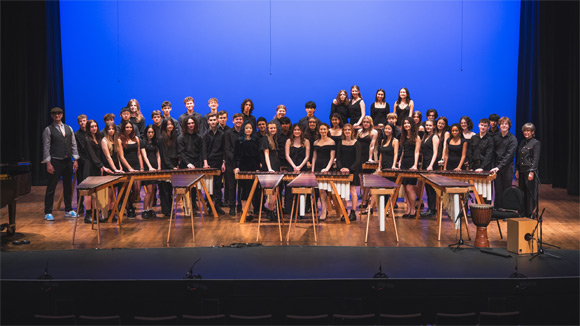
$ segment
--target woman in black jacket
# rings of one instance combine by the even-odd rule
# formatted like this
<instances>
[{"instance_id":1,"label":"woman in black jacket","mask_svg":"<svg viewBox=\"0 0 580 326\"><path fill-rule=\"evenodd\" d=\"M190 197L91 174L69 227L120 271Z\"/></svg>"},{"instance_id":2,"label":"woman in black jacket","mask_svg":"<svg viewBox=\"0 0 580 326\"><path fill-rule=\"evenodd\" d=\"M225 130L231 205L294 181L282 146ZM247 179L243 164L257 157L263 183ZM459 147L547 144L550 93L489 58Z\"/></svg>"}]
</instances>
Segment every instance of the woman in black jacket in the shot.
<instances>
[{"instance_id":1,"label":"woman in black jacket","mask_svg":"<svg viewBox=\"0 0 580 326\"><path fill-rule=\"evenodd\" d=\"M520 143L517 152L517 162L516 177L519 181L518 184L520 189L523 191L525 200L525 216L531 217L537 205L538 178L537 174L540 155L541 144L538 140L534 138L535 134L535 128L534 124L528 122L522 126L522 131L525 138ZM537 211L535 213L537 216Z\"/></svg>"}]
</instances>

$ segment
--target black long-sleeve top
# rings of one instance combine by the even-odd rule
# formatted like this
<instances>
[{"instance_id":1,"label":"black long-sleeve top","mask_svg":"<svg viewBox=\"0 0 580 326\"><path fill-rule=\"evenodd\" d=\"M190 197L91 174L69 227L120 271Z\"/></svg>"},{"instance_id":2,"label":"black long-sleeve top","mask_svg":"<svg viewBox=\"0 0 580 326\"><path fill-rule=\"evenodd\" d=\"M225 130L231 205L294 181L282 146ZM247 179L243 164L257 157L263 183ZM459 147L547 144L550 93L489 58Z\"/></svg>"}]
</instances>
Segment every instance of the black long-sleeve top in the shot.
<instances>
[{"instance_id":1,"label":"black long-sleeve top","mask_svg":"<svg viewBox=\"0 0 580 326\"><path fill-rule=\"evenodd\" d=\"M177 148L180 161L180 168L186 168L188 164L193 164L196 168L200 168L204 165L202 164L203 150L203 141L201 137L196 133L191 134L189 133L178 135L177 142Z\"/></svg>"},{"instance_id":2,"label":"black long-sleeve top","mask_svg":"<svg viewBox=\"0 0 580 326\"><path fill-rule=\"evenodd\" d=\"M517 147L518 146L516 137L508 131L507 134L504 136L500 133L493 137L494 141L494 150L496 162L496 167L500 169L507 166L513 166L514 158Z\"/></svg>"},{"instance_id":3,"label":"black long-sleeve top","mask_svg":"<svg viewBox=\"0 0 580 326\"><path fill-rule=\"evenodd\" d=\"M258 139L254 136L250 139L238 139L235 144L234 154L234 168L238 168L242 171L255 171L260 169L260 165L259 152L261 152L259 143Z\"/></svg>"},{"instance_id":4,"label":"black long-sleeve top","mask_svg":"<svg viewBox=\"0 0 580 326\"><path fill-rule=\"evenodd\" d=\"M91 173L85 176L93 175L91 176L100 175L100 170L104 165L101 159L101 148L100 143L101 142L97 143L85 137L86 143L86 150L88 154L88 158L85 162L86 166L85 167L85 173Z\"/></svg>"},{"instance_id":5,"label":"black long-sleeve top","mask_svg":"<svg viewBox=\"0 0 580 326\"><path fill-rule=\"evenodd\" d=\"M541 142L534 138L522 140L518 148L517 167L519 171L533 172L537 173L539 164L540 156Z\"/></svg>"},{"instance_id":6,"label":"black long-sleeve top","mask_svg":"<svg viewBox=\"0 0 580 326\"><path fill-rule=\"evenodd\" d=\"M361 160L361 146L359 141L356 141L354 145L355 149L355 158L345 157L342 150L343 147L342 142L336 144L337 150L336 164L338 171L344 167L348 168L352 172L359 172L362 163ZM353 162L349 166L345 166L345 162ZM348 145L343 145L346 146Z\"/></svg>"},{"instance_id":7,"label":"black long-sleeve top","mask_svg":"<svg viewBox=\"0 0 580 326\"><path fill-rule=\"evenodd\" d=\"M163 136L159 137L158 146L159 147L162 169L173 169L177 167L177 163L179 159L177 147L177 141L169 141L168 144L165 140L165 135L161 135Z\"/></svg>"},{"instance_id":8,"label":"black long-sleeve top","mask_svg":"<svg viewBox=\"0 0 580 326\"><path fill-rule=\"evenodd\" d=\"M235 127L233 127L226 131L225 136L225 144L224 148L226 164L226 167L233 169L234 167L234 158L236 143L239 140L241 131L237 131Z\"/></svg>"},{"instance_id":9,"label":"black long-sleeve top","mask_svg":"<svg viewBox=\"0 0 580 326\"><path fill-rule=\"evenodd\" d=\"M89 154L87 150L87 133L81 129L78 129L74 134L77 145L78 154L79 154L81 160L85 160L89 159Z\"/></svg>"},{"instance_id":10,"label":"black long-sleeve top","mask_svg":"<svg viewBox=\"0 0 580 326\"><path fill-rule=\"evenodd\" d=\"M222 164L225 159L225 153L224 149L225 145L225 133L217 127L215 133L209 128L206 133L203 137L203 160L207 160L209 165L213 167L218 167Z\"/></svg>"},{"instance_id":11,"label":"black long-sleeve top","mask_svg":"<svg viewBox=\"0 0 580 326\"><path fill-rule=\"evenodd\" d=\"M247 115L242 112L243 118L243 122L250 121L250 122L252 125L254 130L258 130L256 129L257 125L256 118L252 115Z\"/></svg>"},{"instance_id":12,"label":"black long-sleeve top","mask_svg":"<svg viewBox=\"0 0 580 326\"><path fill-rule=\"evenodd\" d=\"M347 123L349 116L348 106L348 102L344 103L342 103L336 104L332 103L330 113L329 120L331 119L333 114L337 113L341 115L342 121L343 123Z\"/></svg>"},{"instance_id":13,"label":"black long-sleeve top","mask_svg":"<svg viewBox=\"0 0 580 326\"><path fill-rule=\"evenodd\" d=\"M491 166L494 152L494 138L487 133L482 137L478 134L474 135L471 139L471 146L469 147L471 160L470 167L476 169L480 168L487 171L491 170Z\"/></svg>"}]
</instances>

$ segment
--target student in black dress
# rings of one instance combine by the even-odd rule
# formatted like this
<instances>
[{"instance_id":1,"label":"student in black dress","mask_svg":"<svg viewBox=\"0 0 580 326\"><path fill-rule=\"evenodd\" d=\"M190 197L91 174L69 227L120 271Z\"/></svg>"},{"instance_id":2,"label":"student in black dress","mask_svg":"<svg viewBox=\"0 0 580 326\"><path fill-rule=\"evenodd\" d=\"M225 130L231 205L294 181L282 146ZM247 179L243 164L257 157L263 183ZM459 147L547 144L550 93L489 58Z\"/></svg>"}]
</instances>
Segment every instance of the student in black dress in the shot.
<instances>
[{"instance_id":1,"label":"student in black dress","mask_svg":"<svg viewBox=\"0 0 580 326\"><path fill-rule=\"evenodd\" d=\"M337 96L333 101L331 105L330 115L329 119L333 119L332 118L334 114L339 114L343 122L344 123L348 122L349 115L348 110L349 99L346 90L340 90L337 95Z\"/></svg>"},{"instance_id":2,"label":"student in black dress","mask_svg":"<svg viewBox=\"0 0 580 326\"><path fill-rule=\"evenodd\" d=\"M395 103L393 106L393 110L392 112L397 114L398 118L397 122L397 126L401 127L405 117L412 117L414 106L414 102L411 98L409 92L407 88L404 87L400 89L397 101Z\"/></svg>"},{"instance_id":3,"label":"student in black dress","mask_svg":"<svg viewBox=\"0 0 580 326\"><path fill-rule=\"evenodd\" d=\"M243 116L243 122L248 121L250 121L254 130L256 129L256 119L252 114L252 113L254 109L254 105L252 100L248 98L247 98L242 102L241 107L241 112Z\"/></svg>"},{"instance_id":4,"label":"student in black dress","mask_svg":"<svg viewBox=\"0 0 580 326\"><path fill-rule=\"evenodd\" d=\"M139 131L139 135L143 136L144 135L145 123L145 119L142 113L141 112L139 103L136 99L132 99L128 102L127 106L130 110L130 120Z\"/></svg>"},{"instance_id":5,"label":"student in black dress","mask_svg":"<svg viewBox=\"0 0 580 326\"><path fill-rule=\"evenodd\" d=\"M173 119L164 119L161 126L161 133L158 139L158 145L160 153L161 163L161 170L174 169L178 169L179 157L177 147L177 136L178 138L176 127L174 124ZM171 183L163 181L159 183L159 196L162 214L166 217L170 217L171 213L173 197L172 193L173 189Z\"/></svg>"},{"instance_id":6,"label":"student in black dress","mask_svg":"<svg viewBox=\"0 0 580 326\"><path fill-rule=\"evenodd\" d=\"M222 175L225 171L226 167L225 162L225 134L218 126L217 113L211 113L206 116L207 126L208 130L203 137L204 168L215 168L220 170L221 174L213 177L213 193L212 198L215 205L216 211L219 214L225 214L221 207L223 206L222 201L222 190L223 186L222 179Z\"/></svg>"},{"instance_id":7,"label":"student in black dress","mask_svg":"<svg viewBox=\"0 0 580 326\"><path fill-rule=\"evenodd\" d=\"M290 166L289 170L294 172L307 171L307 163L309 159L310 153L310 141L304 137L304 134L299 124L294 124L292 127L292 134L286 142L285 147L285 155L288 162Z\"/></svg>"},{"instance_id":8,"label":"student in black dress","mask_svg":"<svg viewBox=\"0 0 580 326\"><path fill-rule=\"evenodd\" d=\"M335 150L336 146L335 142L328 135L329 126L325 123L321 123L319 127L319 132L320 138L314 142L314 150L312 162L312 172L326 172L330 171L336 154ZM321 213L319 220L325 220L328 214L327 207L327 195L326 190L320 189Z\"/></svg>"},{"instance_id":9,"label":"student in black dress","mask_svg":"<svg viewBox=\"0 0 580 326\"><path fill-rule=\"evenodd\" d=\"M541 144L538 140L534 138L535 134L535 128L534 124L528 122L522 126L522 130L524 138L520 143L518 150L516 177L519 187L524 194L525 204L525 216L532 217L537 204L538 178L537 176L540 157ZM538 212L536 211L536 217Z\"/></svg>"},{"instance_id":10,"label":"student in black dress","mask_svg":"<svg viewBox=\"0 0 580 326\"><path fill-rule=\"evenodd\" d=\"M394 132L397 128L394 123L388 122L383 129L383 135L379 149L379 158L378 160L379 164L377 169L374 173L380 173L384 169L398 170L398 164L397 166L399 151L399 140L394 136ZM372 197L370 206L367 208L372 210L376 205L375 199L376 198ZM390 178L388 179L394 182L396 178ZM366 209L363 213L367 213Z\"/></svg>"},{"instance_id":11,"label":"student in black dress","mask_svg":"<svg viewBox=\"0 0 580 326\"><path fill-rule=\"evenodd\" d=\"M270 123L267 125L268 129L268 135L262 139L262 142L259 148L263 151L266 165L262 167L262 171L275 172L279 172L281 167L279 157L279 145L277 139L278 135L276 126L274 123ZM273 196L271 196L269 200L266 202L267 214L266 218L272 220L276 217L276 212L274 204L275 204Z\"/></svg>"},{"instance_id":12,"label":"student in black dress","mask_svg":"<svg viewBox=\"0 0 580 326\"><path fill-rule=\"evenodd\" d=\"M355 211L358 201L356 187L360 185L359 178L359 174L362 163L361 162L361 147L354 134L354 129L351 124L344 124L342 132L342 136L340 142L336 144L337 150L337 157L336 161L337 169L341 172L353 174L353 181L350 185L351 209L348 217L351 221L355 221L357 218ZM345 208L347 207L347 203L343 200ZM346 220L343 215L340 220Z\"/></svg>"},{"instance_id":13,"label":"student in black dress","mask_svg":"<svg viewBox=\"0 0 580 326\"><path fill-rule=\"evenodd\" d=\"M356 85L352 85L351 90L350 99L349 103L348 108L350 123L355 129L359 129L362 123L362 119L366 114L366 110L364 101L360 92L360 88Z\"/></svg>"},{"instance_id":14,"label":"student in black dress","mask_svg":"<svg viewBox=\"0 0 580 326\"><path fill-rule=\"evenodd\" d=\"M379 150L379 165L376 172L379 172L383 169L397 169L398 155L399 147L399 143L398 139L394 137L394 131L396 127L393 123L387 123L384 127L384 137L381 143Z\"/></svg>"},{"instance_id":15,"label":"student in black dress","mask_svg":"<svg viewBox=\"0 0 580 326\"><path fill-rule=\"evenodd\" d=\"M331 116L331 127L329 130L329 137L333 139L337 145L342 139L342 137L343 121L341 115L337 113L336 113Z\"/></svg>"},{"instance_id":16,"label":"student in black dress","mask_svg":"<svg viewBox=\"0 0 580 326\"><path fill-rule=\"evenodd\" d=\"M479 133L474 135L471 139L471 145L469 150L471 159L470 168L476 172L490 171L493 157L494 145L493 138L488 134L489 122L488 118L482 118L479 123Z\"/></svg>"},{"instance_id":17,"label":"student in black dress","mask_svg":"<svg viewBox=\"0 0 580 326\"><path fill-rule=\"evenodd\" d=\"M157 171L161 170L161 160L158 145L156 129L153 125L148 125L145 129L145 138L143 141L141 151L144 163L148 171ZM152 209L157 189L157 181L143 181L142 183L147 190L143 204L144 208L141 217L145 219L157 217L153 209Z\"/></svg>"},{"instance_id":18,"label":"student in black dress","mask_svg":"<svg viewBox=\"0 0 580 326\"><path fill-rule=\"evenodd\" d=\"M390 106L385 100L385 91L382 89L378 89L376 93L375 101L371 105L370 114L373 120L375 125L381 129L388 123L387 119L387 115L390 111Z\"/></svg>"},{"instance_id":19,"label":"student in black dress","mask_svg":"<svg viewBox=\"0 0 580 326\"><path fill-rule=\"evenodd\" d=\"M101 140L101 151L102 155L101 160L107 168L116 173L123 173L118 157L118 137L117 130L116 126L114 122L108 122L103 130L105 135ZM110 216L112 211L114 208L115 198L116 200L115 194L116 190L120 189L120 185L113 191L109 191L109 197L108 212L107 216ZM114 223L117 219L117 215L116 215L111 218Z\"/></svg>"},{"instance_id":20,"label":"student in black dress","mask_svg":"<svg viewBox=\"0 0 580 326\"><path fill-rule=\"evenodd\" d=\"M425 133L421 140L422 162L422 169L428 171L432 171L437 168L437 160L439 145L439 138L435 132L435 120L427 120L424 125ZM427 196L428 211L421 212L421 217L429 217L435 215L436 211L436 194L434 188L426 183L425 185L425 189Z\"/></svg>"},{"instance_id":21,"label":"student in black dress","mask_svg":"<svg viewBox=\"0 0 580 326\"><path fill-rule=\"evenodd\" d=\"M177 137L177 150L180 162L178 166L182 169L189 169L202 168L203 164L203 140L199 133L199 123L195 117L191 116L183 119L182 130L182 134ZM190 192L191 196L192 210L195 214L195 209L197 196L196 192Z\"/></svg>"},{"instance_id":22,"label":"student in black dress","mask_svg":"<svg viewBox=\"0 0 580 326\"><path fill-rule=\"evenodd\" d=\"M413 118L416 128L417 126L418 136L422 139L425 132L425 129L423 124L422 121L422 114L421 112L416 110L416 111L413 112Z\"/></svg>"},{"instance_id":23,"label":"student in black dress","mask_svg":"<svg viewBox=\"0 0 580 326\"><path fill-rule=\"evenodd\" d=\"M135 136L135 132L134 125L129 121L123 121L121 124L121 130L123 130L118 141L118 153L121 164L130 172L137 171L143 171L143 163L140 148L140 143L139 138ZM127 202L128 207L127 212L127 218L135 218L136 215L134 203L140 195L140 190L141 186L140 181L135 181Z\"/></svg>"},{"instance_id":24,"label":"student in black dress","mask_svg":"<svg viewBox=\"0 0 580 326\"><path fill-rule=\"evenodd\" d=\"M86 142L85 142L88 159L85 161L83 173L85 177L94 176L102 176L104 173L111 174L113 171L104 166L101 160L101 149L100 142L102 137L98 127L98 123L94 120L87 120L87 127ZM84 222L87 223L92 223L92 210L97 209L92 207L92 200L91 196L84 196L84 204L86 211ZM99 219L104 222L108 217L104 211L103 213L104 217ZM98 212L95 212L95 217L99 216Z\"/></svg>"},{"instance_id":25,"label":"student in black dress","mask_svg":"<svg viewBox=\"0 0 580 326\"><path fill-rule=\"evenodd\" d=\"M289 164L288 171L298 172L303 171L308 171L307 165L310 158L310 141L304 137L304 133L300 125L296 123L292 127L292 133L290 137L286 142L284 149L285 156L288 163ZM286 188L285 197L285 213L291 213L292 195L290 188Z\"/></svg>"},{"instance_id":26,"label":"student in black dress","mask_svg":"<svg viewBox=\"0 0 580 326\"><path fill-rule=\"evenodd\" d=\"M467 169L470 169L469 164L471 161L471 149L472 137L476 134L472 131L474 126L472 121L470 117L466 116L462 116L460 120L460 125L463 136L463 138L467 141L468 147L466 155L466 161L463 163L465 164Z\"/></svg>"},{"instance_id":27,"label":"student in black dress","mask_svg":"<svg viewBox=\"0 0 580 326\"><path fill-rule=\"evenodd\" d=\"M447 145L447 141L450 137L448 121L446 117L441 116L437 120L436 125L436 129L435 133L436 133L439 139L439 145L437 157L438 164L438 168L443 168L444 164L444 155Z\"/></svg>"},{"instance_id":28,"label":"student in black dress","mask_svg":"<svg viewBox=\"0 0 580 326\"><path fill-rule=\"evenodd\" d=\"M378 131L374 129L373 120L370 116L364 116L361 123L362 127L359 132L357 136L357 140L360 145L361 149L361 164L368 162L374 162L373 155L378 137ZM362 188L362 208L366 209L368 205L369 192L369 188ZM369 170L363 170L363 173L372 173L375 171ZM362 178L362 175L359 176ZM361 213L364 214L364 211Z\"/></svg>"},{"instance_id":29,"label":"student in black dress","mask_svg":"<svg viewBox=\"0 0 580 326\"><path fill-rule=\"evenodd\" d=\"M460 125L456 123L452 125L451 130L451 137L447 140L447 144L444 156L444 170L449 170L460 171L464 169L464 163L466 160L467 147L468 147L467 141L463 137Z\"/></svg>"},{"instance_id":30,"label":"student in black dress","mask_svg":"<svg viewBox=\"0 0 580 326\"><path fill-rule=\"evenodd\" d=\"M421 141L417 134L413 119L410 117L403 117L403 128L401 136L400 146L402 151L399 165L400 169L409 170L417 170L420 152ZM407 199L407 203L406 212L403 216L403 218L413 218L416 214L416 199L415 186L417 183L417 178L404 178L402 182L405 195Z\"/></svg>"},{"instance_id":31,"label":"student in black dress","mask_svg":"<svg viewBox=\"0 0 580 326\"><path fill-rule=\"evenodd\" d=\"M307 163L307 168L311 170L312 166L312 161L314 149L313 143L318 139L319 139L319 122L316 118L312 118L308 120L307 128L304 131L304 137L309 140L311 146L310 147L309 161ZM307 210L309 206L307 204Z\"/></svg>"},{"instance_id":32,"label":"student in black dress","mask_svg":"<svg viewBox=\"0 0 580 326\"><path fill-rule=\"evenodd\" d=\"M514 156L518 146L516 137L508 131L511 127L511 120L507 117L503 117L499 119L499 128L500 132L494 137L495 167L489 171L497 174L496 178L494 182L495 188L495 200L494 204L496 208L501 208L503 191L512 185L514 170Z\"/></svg>"},{"instance_id":33,"label":"student in black dress","mask_svg":"<svg viewBox=\"0 0 580 326\"><path fill-rule=\"evenodd\" d=\"M259 159L260 145L253 127L250 121L245 121L241 127L242 132L235 144L234 157L234 174L237 174L241 171L260 171L260 161ZM251 191L253 181L251 180L239 180L239 192L238 197L241 201L241 202L244 207ZM260 209L260 190L256 189L252 202L254 214L258 214ZM255 217L249 213L246 218L247 221L251 221Z\"/></svg>"}]
</instances>

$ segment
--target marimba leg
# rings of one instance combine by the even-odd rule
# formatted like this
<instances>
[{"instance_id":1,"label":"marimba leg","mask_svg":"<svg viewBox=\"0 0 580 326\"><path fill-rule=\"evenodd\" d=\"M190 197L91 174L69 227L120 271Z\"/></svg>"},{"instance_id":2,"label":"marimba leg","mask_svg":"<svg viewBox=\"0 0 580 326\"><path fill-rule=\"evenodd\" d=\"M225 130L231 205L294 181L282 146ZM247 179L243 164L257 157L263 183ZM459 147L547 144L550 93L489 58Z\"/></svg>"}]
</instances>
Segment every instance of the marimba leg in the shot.
<instances>
[{"instance_id":1,"label":"marimba leg","mask_svg":"<svg viewBox=\"0 0 580 326\"><path fill-rule=\"evenodd\" d=\"M169 243L170 239L171 229L172 222L174 217L175 205L176 207L177 194L174 194L173 197L171 210L169 222L168 232L167 241L165 242Z\"/></svg>"},{"instance_id":2,"label":"marimba leg","mask_svg":"<svg viewBox=\"0 0 580 326\"><path fill-rule=\"evenodd\" d=\"M260 232L261 221L262 209L259 210L258 223L257 234L256 241L258 241L259 240ZM260 198L260 208L263 207L264 190L262 187ZM257 178L256 179L257 181ZM249 200L248 201L249 203Z\"/></svg>"},{"instance_id":3,"label":"marimba leg","mask_svg":"<svg viewBox=\"0 0 580 326\"><path fill-rule=\"evenodd\" d=\"M336 185L332 180L330 183L334 196L337 206L335 206L335 208L337 212L337 214L342 214L342 216L344 216L346 224L350 224L350 220L345 208L343 204L342 198L339 196Z\"/></svg>"},{"instance_id":4,"label":"marimba leg","mask_svg":"<svg viewBox=\"0 0 580 326\"><path fill-rule=\"evenodd\" d=\"M280 241L283 241L282 236L281 218L283 224L283 219L281 202L280 198L279 189L281 188L277 187L275 191L276 193L275 197L277 210L278 210L277 219L278 217L278 225L279 229Z\"/></svg>"},{"instance_id":5,"label":"marimba leg","mask_svg":"<svg viewBox=\"0 0 580 326\"><path fill-rule=\"evenodd\" d=\"M399 243L399 238L396 223L396 219L394 213L394 207L392 201L394 196L390 196L390 197L387 203L387 207L390 206L390 209L391 217L393 221L394 229L397 243ZM387 211L387 218L388 216L388 209Z\"/></svg>"},{"instance_id":6,"label":"marimba leg","mask_svg":"<svg viewBox=\"0 0 580 326\"><path fill-rule=\"evenodd\" d=\"M469 235L468 223L466 213L466 209L464 208L462 209L463 213L463 217L466 230L467 236L468 236L468 240L471 240L470 233ZM467 193L466 195L468 195Z\"/></svg>"},{"instance_id":7,"label":"marimba leg","mask_svg":"<svg viewBox=\"0 0 580 326\"><path fill-rule=\"evenodd\" d=\"M438 218L438 241L440 241L441 232L442 220L443 203L440 195L437 196L438 206L438 210L437 214Z\"/></svg>"},{"instance_id":8,"label":"marimba leg","mask_svg":"<svg viewBox=\"0 0 580 326\"><path fill-rule=\"evenodd\" d=\"M289 227L287 235L287 242L289 242L291 229L292 227L292 220L294 216L296 221L297 220L298 210L298 205L299 197L297 194L293 194L293 198L290 217ZM295 215L296 213L296 217Z\"/></svg>"},{"instance_id":9,"label":"marimba leg","mask_svg":"<svg viewBox=\"0 0 580 326\"><path fill-rule=\"evenodd\" d=\"M258 184L258 178L256 177L255 176L253 185L247 198L246 205L244 206L242 215L240 219L240 223L245 223L246 217L256 189ZM260 207L260 212L262 208L263 207Z\"/></svg>"},{"instance_id":10,"label":"marimba leg","mask_svg":"<svg viewBox=\"0 0 580 326\"><path fill-rule=\"evenodd\" d=\"M210 206L214 216L214 218L218 218L218 216L211 194L214 191L209 190L208 192L208 188L206 186L205 182L201 182L202 186L208 200L209 206ZM210 184L213 185L213 177L212 180Z\"/></svg>"},{"instance_id":11,"label":"marimba leg","mask_svg":"<svg viewBox=\"0 0 580 326\"><path fill-rule=\"evenodd\" d=\"M318 214L316 201L316 197L314 191L314 189L312 189L311 192L311 199L312 197L311 204L311 208L313 223L313 228L315 240L316 243L317 241L317 224Z\"/></svg>"},{"instance_id":12,"label":"marimba leg","mask_svg":"<svg viewBox=\"0 0 580 326\"><path fill-rule=\"evenodd\" d=\"M190 213L192 232L192 239L194 243L196 241L195 236L194 222L194 218L193 209L190 209ZM185 195L187 198L187 202L188 202L190 207L193 208L193 204L191 200L191 195L190 193L191 189L187 190ZM202 222L203 224L203 220L202 218Z\"/></svg>"}]
</instances>

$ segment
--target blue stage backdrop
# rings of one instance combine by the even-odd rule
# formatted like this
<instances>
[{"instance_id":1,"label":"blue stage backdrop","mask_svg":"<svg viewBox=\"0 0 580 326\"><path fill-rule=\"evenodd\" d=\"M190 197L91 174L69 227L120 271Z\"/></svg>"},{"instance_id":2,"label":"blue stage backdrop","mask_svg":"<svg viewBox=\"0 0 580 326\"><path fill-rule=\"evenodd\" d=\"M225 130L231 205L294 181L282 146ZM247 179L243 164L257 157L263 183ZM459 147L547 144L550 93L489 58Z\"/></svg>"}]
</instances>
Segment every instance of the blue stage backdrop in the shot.
<instances>
[{"instance_id":1,"label":"blue stage backdrop","mask_svg":"<svg viewBox=\"0 0 580 326\"><path fill-rule=\"evenodd\" d=\"M83 113L97 120L102 128L103 115L110 112L119 116L120 109L132 98L138 99L149 124L152 111L161 108L162 101L169 100L173 105L172 116L176 117L185 111L183 100L187 95L195 98L195 110L203 114L209 111L207 100L212 97L219 98L219 108L232 114L239 111L243 98L251 98L255 104L254 117L274 118L276 105L287 105L289 118L294 122L305 115L304 104L311 99L317 103L316 116L327 122L332 100L340 90L359 84L369 113L377 89L384 88L391 109L401 87L408 87L416 109L424 112L434 107L452 123L465 114L473 118L476 132L478 120L492 113L515 118L520 1L251 1L193 1L60 1L66 120L76 128L76 116Z\"/></svg>"}]
</instances>

